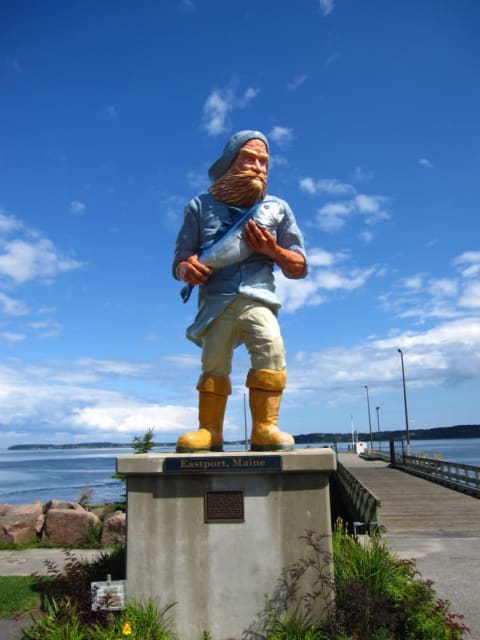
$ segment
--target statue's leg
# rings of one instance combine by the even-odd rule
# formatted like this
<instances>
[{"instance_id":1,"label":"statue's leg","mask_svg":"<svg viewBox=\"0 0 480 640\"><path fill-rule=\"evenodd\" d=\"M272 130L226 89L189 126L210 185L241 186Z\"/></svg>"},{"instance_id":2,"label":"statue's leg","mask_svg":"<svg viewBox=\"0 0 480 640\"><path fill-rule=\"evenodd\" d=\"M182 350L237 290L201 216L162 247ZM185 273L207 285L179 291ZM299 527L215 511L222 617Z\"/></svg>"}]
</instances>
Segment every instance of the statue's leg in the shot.
<instances>
[{"instance_id":1,"label":"statue's leg","mask_svg":"<svg viewBox=\"0 0 480 640\"><path fill-rule=\"evenodd\" d=\"M176 452L181 453L209 451L223 451L223 423L227 399L231 391L230 378L203 373L200 377L197 386L199 393L199 429L194 432L189 432L181 435L177 441Z\"/></svg>"},{"instance_id":2,"label":"statue's leg","mask_svg":"<svg viewBox=\"0 0 480 640\"><path fill-rule=\"evenodd\" d=\"M286 384L285 357L285 351L279 325L276 317L272 310L266 305L252 300L246 300L243 311L240 317L241 335L250 355L251 363L251 368L248 374L246 384L249 389L249 398L252 420L251 449L255 451L280 450L288 450L293 449L295 444L292 436L279 430L277 424L282 394Z\"/></svg>"},{"instance_id":3,"label":"statue's leg","mask_svg":"<svg viewBox=\"0 0 480 640\"><path fill-rule=\"evenodd\" d=\"M251 369L248 374L246 384L249 389L249 400L252 418L251 451L267 451L290 450L294 449L295 443L294 438L289 434L278 429L278 418L282 394L286 383L286 372L266 369L255 370Z\"/></svg>"},{"instance_id":4,"label":"statue's leg","mask_svg":"<svg viewBox=\"0 0 480 640\"><path fill-rule=\"evenodd\" d=\"M223 424L227 398L231 391L230 376L235 336L234 330L236 315L233 305L229 305L223 312L208 328L203 336L202 359L202 373L196 386L199 393L199 431L184 434L177 440L177 452L223 451Z\"/></svg>"}]
</instances>

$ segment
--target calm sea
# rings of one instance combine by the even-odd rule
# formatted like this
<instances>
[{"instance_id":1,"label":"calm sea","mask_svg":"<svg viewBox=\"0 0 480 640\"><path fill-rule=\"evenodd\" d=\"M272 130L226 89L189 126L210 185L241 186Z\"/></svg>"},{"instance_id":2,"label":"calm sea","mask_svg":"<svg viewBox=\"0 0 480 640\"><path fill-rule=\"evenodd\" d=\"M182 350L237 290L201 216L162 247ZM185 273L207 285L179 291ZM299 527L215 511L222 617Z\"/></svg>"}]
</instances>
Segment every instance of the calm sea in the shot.
<instances>
[{"instance_id":1,"label":"calm sea","mask_svg":"<svg viewBox=\"0 0 480 640\"><path fill-rule=\"evenodd\" d=\"M90 503L101 504L120 500L124 493L124 484L120 481L112 479L117 456L132 453L130 448L113 449L36 450L24 451L11 451L0 448L0 504L27 504L37 500L44 503L51 499L78 500L83 492L90 491ZM466 439L438 440L421 440L413 441L411 447L412 453L433 456L441 455L443 460L480 466L480 438ZM229 450L246 450L242 445L228 446ZM166 448L156 448L155 451L172 451ZM388 450L388 443L382 443L382 448ZM340 450L345 450L347 445L342 445Z\"/></svg>"}]
</instances>

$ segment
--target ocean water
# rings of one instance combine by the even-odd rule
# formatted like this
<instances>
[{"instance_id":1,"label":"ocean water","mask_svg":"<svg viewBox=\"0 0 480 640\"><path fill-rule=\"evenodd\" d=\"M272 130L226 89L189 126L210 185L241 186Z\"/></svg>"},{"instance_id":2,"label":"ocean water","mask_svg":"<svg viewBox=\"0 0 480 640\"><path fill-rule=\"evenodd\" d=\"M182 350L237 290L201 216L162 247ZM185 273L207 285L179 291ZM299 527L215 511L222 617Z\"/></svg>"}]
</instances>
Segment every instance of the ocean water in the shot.
<instances>
[{"instance_id":1,"label":"ocean water","mask_svg":"<svg viewBox=\"0 0 480 640\"><path fill-rule=\"evenodd\" d=\"M37 500L44 503L51 499L78 500L83 492L90 492L90 504L100 504L121 500L125 491L124 483L111 477L115 473L116 457L133 452L131 448L102 449L44 450L13 451L0 449L0 504L27 504ZM411 446L412 453L436 457L441 456L443 460L468 464L480 467L480 438L467 439L437 440L422 440L412 441ZM225 448L231 450L245 450L244 445L230 445ZM381 448L388 451L388 443L383 442ZM157 448L153 451L173 451L166 448ZM346 445L342 444L339 450L346 450ZM323 444L316 443L311 445L317 447ZM379 444L374 440L375 447Z\"/></svg>"}]
</instances>

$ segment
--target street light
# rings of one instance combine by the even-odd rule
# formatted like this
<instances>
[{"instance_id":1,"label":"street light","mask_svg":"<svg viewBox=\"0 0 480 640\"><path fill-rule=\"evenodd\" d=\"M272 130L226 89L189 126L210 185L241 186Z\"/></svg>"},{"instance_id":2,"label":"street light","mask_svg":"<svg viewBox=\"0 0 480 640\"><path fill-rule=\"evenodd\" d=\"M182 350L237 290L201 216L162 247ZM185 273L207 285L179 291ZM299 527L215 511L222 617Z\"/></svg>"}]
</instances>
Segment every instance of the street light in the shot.
<instances>
[{"instance_id":1,"label":"street light","mask_svg":"<svg viewBox=\"0 0 480 640\"><path fill-rule=\"evenodd\" d=\"M401 357L402 375L403 384L404 406L405 416L406 432L406 436L407 446L411 445L410 444L409 425L407 403L406 384L405 377L405 373L403 353L399 347L398 351Z\"/></svg>"},{"instance_id":2,"label":"street light","mask_svg":"<svg viewBox=\"0 0 480 640\"><path fill-rule=\"evenodd\" d=\"M369 394L368 387L369 386L365 385L367 400L368 413L369 425L370 439L371 449L373 449L372 429L371 422L371 416L370 407Z\"/></svg>"},{"instance_id":3,"label":"street light","mask_svg":"<svg viewBox=\"0 0 480 640\"><path fill-rule=\"evenodd\" d=\"M379 450L381 450L380 431L380 423L379 414L380 406L378 406L376 407L377 419L377 426L378 434Z\"/></svg>"}]
</instances>

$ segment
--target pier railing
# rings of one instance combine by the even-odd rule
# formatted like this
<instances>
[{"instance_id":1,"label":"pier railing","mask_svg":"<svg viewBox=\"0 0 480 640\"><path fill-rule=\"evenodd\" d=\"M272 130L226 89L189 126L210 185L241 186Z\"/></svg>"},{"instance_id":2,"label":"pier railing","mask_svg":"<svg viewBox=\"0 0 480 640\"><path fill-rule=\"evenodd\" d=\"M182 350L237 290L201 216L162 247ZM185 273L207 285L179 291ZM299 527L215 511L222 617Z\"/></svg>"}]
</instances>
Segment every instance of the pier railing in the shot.
<instances>
[{"instance_id":1,"label":"pier railing","mask_svg":"<svg viewBox=\"0 0 480 640\"><path fill-rule=\"evenodd\" d=\"M479 497L480 497L480 468L475 466L429 458L420 457L409 455L405 455L396 462L396 466L404 467L404 470L462 492Z\"/></svg>"},{"instance_id":2,"label":"pier railing","mask_svg":"<svg viewBox=\"0 0 480 640\"><path fill-rule=\"evenodd\" d=\"M369 450L361 456L368 459L384 460L391 463L394 467L404 471L449 487L455 490L480 498L480 467L421 456L416 456L408 454L403 450L395 452L393 461L390 452L375 450Z\"/></svg>"},{"instance_id":3,"label":"pier railing","mask_svg":"<svg viewBox=\"0 0 480 640\"><path fill-rule=\"evenodd\" d=\"M352 509L352 514L355 519L367 524L378 523L377 509L380 507L380 500L364 485L343 465L337 461L337 469L336 476L342 488L343 495L347 497Z\"/></svg>"}]
</instances>

